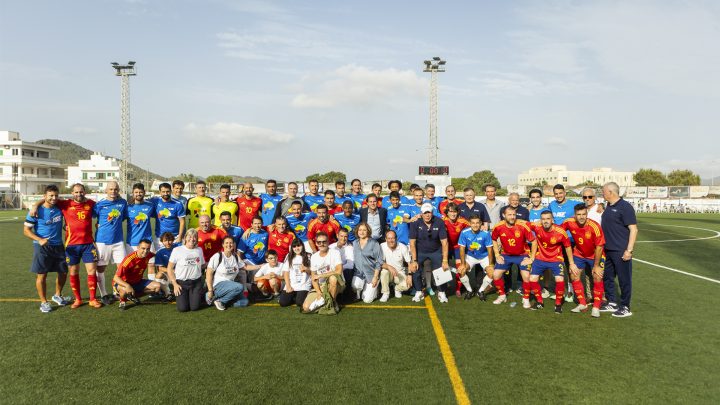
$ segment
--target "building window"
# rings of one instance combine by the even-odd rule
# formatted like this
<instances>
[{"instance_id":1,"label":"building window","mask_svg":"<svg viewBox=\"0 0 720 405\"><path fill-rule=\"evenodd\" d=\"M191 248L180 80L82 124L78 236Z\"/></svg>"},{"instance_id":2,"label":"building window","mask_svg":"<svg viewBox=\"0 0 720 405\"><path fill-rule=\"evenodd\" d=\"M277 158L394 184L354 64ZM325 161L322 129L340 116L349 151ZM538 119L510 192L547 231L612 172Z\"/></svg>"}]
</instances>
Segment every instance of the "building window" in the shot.
<instances>
[{"instance_id":1,"label":"building window","mask_svg":"<svg viewBox=\"0 0 720 405\"><path fill-rule=\"evenodd\" d=\"M563 182L568 182L568 178L567 177L563 177L562 183Z\"/></svg>"},{"instance_id":2,"label":"building window","mask_svg":"<svg viewBox=\"0 0 720 405\"><path fill-rule=\"evenodd\" d=\"M88 174L87 172L83 172L82 174L82 178L83 180L87 180L88 178Z\"/></svg>"},{"instance_id":3,"label":"building window","mask_svg":"<svg viewBox=\"0 0 720 405\"><path fill-rule=\"evenodd\" d=\"M12 155L14 156L18 156L19 152L18 153L18 149L14 148L13 150L12 148Z\"/></svg>"},{"instance_id":4,"label":"building window","mask_svg":"<svg viewBox=\"0 0 720 405\"><path fill-rule=\"evenodd\" d=\"M105 178L105 173L103 172L98 172L97 175L97 179L104 180Z\"/></svg>"}]
</instances>

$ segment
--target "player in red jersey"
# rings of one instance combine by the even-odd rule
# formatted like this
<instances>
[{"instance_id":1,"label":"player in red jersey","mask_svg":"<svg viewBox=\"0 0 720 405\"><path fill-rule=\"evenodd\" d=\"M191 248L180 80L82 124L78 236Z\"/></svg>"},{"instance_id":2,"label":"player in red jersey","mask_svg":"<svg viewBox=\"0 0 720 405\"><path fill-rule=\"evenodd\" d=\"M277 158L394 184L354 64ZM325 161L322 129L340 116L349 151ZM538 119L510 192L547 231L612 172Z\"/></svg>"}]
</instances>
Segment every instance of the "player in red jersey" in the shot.
<instances>
[{"instance_id":1,"label":"player in red jersey","mask_svg":"<svg viewBox=\"0 0 720 405\"><path fill-rule=\"evenodd\" d=\"M575 242L573 253L575 263L580 270L574 272L571 268L570 277L575 295L578 299L579 305L570 312L577 313L587 311L587 305L583 287L580 277L582 271L590 270L593 278L593 300L592 317L600 317L600 308L604 291L603 277L604 273L604 257L603 253L605 242L603 231L600 225L588 217L588 209L585 204L577 204L574 208L574 217L565 220L562 224L562 228L570 232Z\"/></svg>"},{"instance_id":2,"label":"player in red jersey","mask_svg":"<svg viewBox=\"0 0 720 405\"><path fill-rule=\"evenodd\" d=\"M324 203L328 209L328 214L331 218L335 214L343 212L342 206L337 204L335 198L335 192L332 190L326 190L324 193Z\"/></svg>"},{"instance_id":3,"label":"player in red jersey","mask_svg":"<svg viewBox=\"0 0 720 405\"><path fill-rule=\"evenodd\" d=\"M216 228L211 225L211 218L207 215L201 215L199 218L199 227L197 228L198 234L198 245L202 250L206 264L214 254L222 250L222 240L228 234L221 228Z\"/></svg>"},{"instance_id":4,"label":"player in red jersey","mask_svg":"<svg viewBox=\"0 0 720 405\"><path fill-rule=\"evenodd\" d=\"M455 263L454 265L457 269L460 263L459 248L458 242L459 236L462 230L470 226L469 221L459 216L458 205L451 201L450 203L445 205L444 210L441 211L448 235L449 257L450 263ZM460 275L456 272L456 296L460 297L462 284ZM467 290L472 292L472 289Z\"/></svg>"},{"instance_id":5,"label":"player in red jersey","mask_svg":"<svg viewBox=\"0 0 720 405\"><path fill-rule=\"evenodd\" d=\"M555 313L561 314L565 286L563 273L564 265L563 248L567 255L571 272L580 272L574 262L570 241L562 227L555 225L553 215L550 210L546 210L541 213L540 225L530 224L531 229L535 232L538 244L531 251L531 255L534 259L529 280L531 290L537 300L537 305L532 309L540 309L544 307L539 282L539 278L545 270L550 270L555 277L556 285Z\"/></svg>"},{"instance_id":6,"label":"player in red jersey","mask_svg":"<svg viewBox=\"0 0 720 405\"><path fill-rule=\"evenodd\" d=\"M494 302L499 304L506 301L505 290L504 273L511 270L513 263L517 266L522 278L523 297L522 302L524 308L529 309L530 305L529 295L530 291L530 278L531 264L535 258L529 254L537 250L536 241L529 224L525 221L516 220L516 208L508 205L505 209L505 219L497 224L492 232L493 247L496 259L496 264L493 275L493 282L497 289L499 296Z\"/></svg>"},{"instance_id":7,"label":"player in red jersey","mask_svg":"<svg viewBox=\"0 0 720 405\"><path fill-rule=\"evenodd\" d=\"M257 216L262 207L262 199L253 195L254 189L251 183L247 182L243 186L242 194L236 198L236 202L239 208L238 215L238 224L242 229L247 230L251 228L253 218Z\"/></svg>"},{"instance_id":8,"label":"player in red jersey","mask_svg":"<svg viewBox=\"0 0 720 405\"><path fill-rule=\"evenodd\" d=\"M65 239L66 255L70 277L70 282L75 300L70 308L78 308L83 304L80 291L79 266L80 261L84 262L87 273L87 281L90 297L89 306L99 308L103 306L96 298L98 252L92 234L92 213L96 202L85 198L85 186L77 182L72 188L72 200L59 200L56 204L61 211L65 220L66 240Z\"/></svg>"},{"instance_id":9,"label":"player in red jersey","mask_svg":"<svg viewBox=\"0 0 720 405\"><path fill-rule=\"evenodd\" d=\"M277 259L279 262L283 262L289 251L292 242L295 238L295 234L289 231L286 217L277 217L275 221L273 229L269 232L268 239L268 249L274 250L277 254Z\"/></svg>"},{"instance_id":10,"label":"player in red jersey","mask_svg":"<svg viewBox=\"0 0 720 405\"><path fill-rule=\"evenodd\" d=\"M445 189L446 199L439 203L438 209L441 214L445 212L447 207L449 203L453 203L456 205L462 204L465 200L456 198L456 188L452 185L448 185Z\"/></svg>"},{"instance_id":11,"label":"player in red jersey","mask_svg":"<svg viewBox=\"0 0 720 405\"><path fill-rule=\"evenodd\" d=\"M159 293L161 286L160 282L144 279L143 276L148 267L150 259L154 257L154 253L150 252L152 242L146 239L142 239L137 246L137 250L127 255L118 267L117 271L113 279L115 288L119 293L120 297L119 310L126 310L126 302L129 297L136 304L140 303L138 298L146 293Z\"/></svg>"},{"instance_id":12,"label":"player in red jersey","mask_svg":"<svg viewBox=\"0 0 720 405\"><path fill-rule=\"evenodd\" d=\"M333 217L328 214L328 208L325 204L321 204L316 207L317 218L315 218L309 222L307 235L309 244L313 252L316 252L318 249L315 243L316 234L321 231L326 233L328 237L328 245L337 242L337 233L341 226Z\"/></svg>"}]
</instances>

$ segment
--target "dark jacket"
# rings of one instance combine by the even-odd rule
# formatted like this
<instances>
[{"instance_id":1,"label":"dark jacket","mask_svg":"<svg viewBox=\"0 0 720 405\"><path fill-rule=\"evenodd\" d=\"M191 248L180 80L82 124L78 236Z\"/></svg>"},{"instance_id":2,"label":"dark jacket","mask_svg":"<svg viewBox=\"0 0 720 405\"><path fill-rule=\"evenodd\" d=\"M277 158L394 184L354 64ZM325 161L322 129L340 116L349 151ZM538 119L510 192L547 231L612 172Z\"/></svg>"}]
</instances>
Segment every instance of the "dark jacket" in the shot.
<instances>
[{"instance_id":1,"label":"dark jacket","mask_svg":"<svg viewBox=\"0 0 720 405\"><path fill-rule=\"evenodd\" d=\"M382 207L378 207L379 216L380 220L381 232L381 236L378 240L379 244L385 241L385 233L388 229L387 218L387 209ZM368 222L368 207L364 207L359 210L360 218L360 222Z\"/></svg>"}]
</instances>

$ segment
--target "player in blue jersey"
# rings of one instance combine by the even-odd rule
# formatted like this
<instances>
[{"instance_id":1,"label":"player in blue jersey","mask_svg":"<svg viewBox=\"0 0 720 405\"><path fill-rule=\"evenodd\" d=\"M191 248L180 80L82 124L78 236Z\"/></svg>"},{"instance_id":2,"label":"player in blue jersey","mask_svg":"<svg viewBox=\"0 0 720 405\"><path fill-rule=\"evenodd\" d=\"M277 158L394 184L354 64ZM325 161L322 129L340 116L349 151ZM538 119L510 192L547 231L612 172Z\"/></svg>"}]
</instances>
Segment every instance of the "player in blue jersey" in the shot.
<instances>
[{"instance_id":1,"label":"player in blue jersey","mask_svg":"<svg viewBox=\"0 0 720 405\"><path fill-rule=\"evenodd\" d=\"M171 187L169 183L163 183L159 185L160 198L155 197L151 200L155 204L156 220L155 232L156 240L155 239L156 251L163 247L157 238L166 231L171 233L175 236L174 243L179 244L182 240L185 229L185 206L179 201L173 199L171 195Z\"/></svg>"},{"instance_id":2,"label":"player in blue jersey","mask_svg":"<svg viewBox=\"0 0 720 405\"><path fill-rule=\"evenodd\" d=\"M345 201L349 201L353 202L351 196L345 193L345 186L346 188L345 181L339 180L335 182L335 203L341 206Z\"/></svg>"},{"instance_id":3,"label":"player in blue jersey","mask_svg":"<svg viewBox=\"0 0 720 405\"><path fill-rule=\"evenodd\" d=\"M225 231L227 235L232 237L236 247L241 246L244 230L240 227L232 224L232 215L229 211L225 211L219 214L220 224L220 228Z\"/></svg>"},{"instance_id":4,"label":"player in blue jersey","mask_svg":"<svg viewBox=\"0 0 720 405\"><path fill-rule=\"evenodd\" d=\"M127 229L126 242L128 251L137 250L137 247L141 240L152 240L152 235L151 218L156 218L155 204L149 201L145 201L145 186L141 183L137 183L133 185L132 195L134 200L127 206ZM150 251L155 254L156 248L153 244Z\"/></svg>"},{"instance_id":5,"label":"player in blue jersey","mask_svg":"<svg viewBox=\"0 0 720 405\"><path fill-rule=\"evenodd\" d=\"M342 212L334 215L334 217L341 227L348 231L348 238L349 242L353 242L356 238L354 230L360 222L360 215L355 213L354 212L354 206L351 200L346 200L342 205Z\"/></svg>"},{"instance_id":6,"label":"player in blue jersey","mask_svg":"<svg viewBox=\"0 0 720 405\"><path fill-rule=\"evenodd\" d=\"M401 194L402 190L402 183L398 180L391 180L388 184L388 190L391 192L396 191L400 197L400 204L413 204L413 200ZM390 195L383 197L382 201L380 206L384 208L388 208L392 205L390 201Z\"/></svg>"},{"instance_id":7,"label":"player in blue jersey","mask_svg":"<svg viewBox=\"0 0 720 405\"><path fill-rule=\"evenodd\" d=\"M55 291L52 300L62 307L70 303L62 295L62 290L66 281L68 269L65 257L65 251L62 238L63 218L61 210L55 205L59 194L58 186L50 185L45 188L44 203L37 208L36 216L27 215L24 223L23 232L25 236L33 240L33 259L30 271L36 274L36 289L41 302L40 308L41 312L48 313L52 308L46 297L46 281L48 272L57 272Z\"/></svg>"},{"instance_id":8,"label":"player in blue jersey","mask_svg":"<svg viewBox=\"0 0 720 405\"><path fill-rule=\"evenodd\" d=\"M262 219L258 217L253 218L251 227L248 232L246 232L242 239L242 245L237 248L244 253L244 257L247 265L247 270L257 270L265 261L265 257L268 247L268 232L262 229Z\"/></svg>"},{"instance_id":9,"label":"player in blue jersey","mask_svg":"<svg viewBox=\"0 0 720 405\"><path fill-rule=\"evenodd\" d=\"M436 190L434 184L427 184L424 188L424 198L423 202L427 202L431 204L434 208L433 215L439 217L443 216L439 209L439 204L445 200L441 197L435 196Z\"/></svg>"},{"instance_id":10,"label":"player in blue jersey","mask_svg":"<svg viewBox=\"0 0 720 405\"><path fill-rule=\"evenodd\" d=\"M302 241L307 251L312 251L308 240L308 232L309 224L312 219L317 218L316 214L312 212L303 213L302 210L304 204L301 200L297 200L292 203L289 213L290 213L287 217L288 226L291 231L295 233L296 237Z\"/></svg>"},{"instance_id":11,"label":"player in blue jersey","mask_svg":"<svg viewBox=\"0 0 720 405\"><path fill-rule=\"evenodd\" d=\"M553 214L554 222L557 225L561 225L565 220L574 217L574 208L578 201L571 201L566 198L566 190L562 184L556 184L553 188L553 192L555 200L551 202L548 207Z\"/></svg>"},{"instance_id":12,"label":"player in blue jersey","mask_svg":"<svg viewBox=\"0 0 720 405\"><path fill-rule=\"evenodd\" d=\"M127 253L123 235L123 222L127 217L127 201L119 196L119 184L115 181L108 181L106 188L106 197L96 203L93 209L93 217L97 218L95 241L98 252L97 273L97 286L103 305L110 305L113 299L107 293L105 276L104 272L107 266L111 261L117 265L123 261Z\"/></svg>"},{"instance_id":13,"label":"player in blue jersey","mask_svg":"<svg viewBox=\"0 0 720 405\"><path fill-rule=\"evenodd\" d=\"M169 287L169 279L167 273L167 269L170 256L173 250L178 244L174 243L175 236L169 232L165 232L158 238L163 247L157 251L153 258L154 262L153 268L148 267L148 279L156 281L161 284L161 289L168 301L174 301L174 296L172 291Z\"/></svg>"},{"instance_id":14,"label":"player in blue jersey","mask_svg":"<svg viewBox=\"0 0 720 405\"><path fill-rule=\"evenodd\" d=\"M262 201L262 209L260 214L263 221L263 226L266 227L274 223L275 214L278 206L283 197L277 193L277 182L271 179L266 182L265 188L267 193L263 193L259 196Z\"/></svg>"},{"instance_id":15,"label":"player in blue jersey","mask_svg":"<svg viewBox=\"0 0 720 405\"><path fill-rule=\"evenodd\" d=\"M407 206L411 214L411 218L418 220L421 218L421 208L423 204L424 198L424 192L422 188L418 187L413 189L412 194L412 199L410 203L402 205ZM434 208L433 216L437 216L435 214L436 208Z\"/></svg>"},{"instance_id":16,"label":"player in blue jersey","mask_svg":"<svg viewBox=\"0 0 720 405\"><path fill-rule=\"evenodd\" d=\"M409 207L400 204L400 194L396 191L392 191L389 196L390 206L387 210L387 220L389 229L395 231L397 236L398 242L408 245L409 243L409 232L408 223L416 221L417 219L413 219Z\"/></svg>"},{"instance_id":17,"label":"player in blue jersey","mask_svg":"<svg viewBox=\"0 0 720 405\"><path fill-rule=\"evenodd\" d=\"M366 195L362 193L362 182L358 178L351 180L351 192L349 196L352 201L354 205L355 212L359 212L360 209L365 205ZM378 197L379 199L379 194L376 194Z\"/></svg>"},{"instance_id":18,"label":"player in blue jersey","mask_svg":"<svg viewBox=\"0 0 720 405\"><path fill-rule=\"evenodd\" d=\"M183 207L187 207L188 198L182 195L185 187L185 183L180 180L174 180L172 183L172 191L171 198L182 203Z\"/></svg>"},{"instance_id":19,"label":"player in blue jersey","mask_svg":"<svg viewBox=\"0 0 720 405\"><path fill-rule=\"evenodd\" d=\"M458 240L460 263L458 270L461 277L461 281L465 285L470 284L467 275L470 271L474 272L474 279L477 286L478 284L477 294L480 299L485 300L485 289L492 284L494 257L492 248L493 244L491 234L487 231L482 230L482 223L478 214L471 214L469 218L470 227L466 228L461 232Z\"/></svg>"},{"instance_id":20,"label":"player in blue jersey","mask_svg":"<svg viewBox=\"0 0 720 405\"><path fill-rule=\"evenodd\" d=\"M302 197L304 202L307 204L312 212L315 212L318 205L324 204L324 195L319 193L319 181L314 179L309 181L308 186L310 191Z\"/></svg>"}]
</instances>

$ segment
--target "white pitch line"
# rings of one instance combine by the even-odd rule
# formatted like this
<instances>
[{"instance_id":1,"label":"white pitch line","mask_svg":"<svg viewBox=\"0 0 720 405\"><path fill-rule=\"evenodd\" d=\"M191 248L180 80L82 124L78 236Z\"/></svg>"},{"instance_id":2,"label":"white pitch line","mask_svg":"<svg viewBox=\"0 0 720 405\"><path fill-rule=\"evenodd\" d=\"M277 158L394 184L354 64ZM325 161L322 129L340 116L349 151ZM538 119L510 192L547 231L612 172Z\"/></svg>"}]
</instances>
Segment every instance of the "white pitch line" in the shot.
<instances>
[{"instance_id":1,"label":"white pitch line","mask_svg":"<svg viewBox=\"0 0 720 405\"><path fill-rule=\"evenodd\" d=\"M720 284L720 280L710 278L691 273L676 269L661 265L646 261L639 259L635 258L632 260L664 269L682 274L694 277L708 281Z\"/></svg>"},{"instance_id":2,"label":"white pitch line","mask_svg":"<svg viewBox=\"0 0 720 405\"><path fill-rule=\"evenodd\" d=\"M683 226L678 225L660 224L647 224L653 226L665 226L681 228L700 230L709 232L714 234L714 235L707 237L692 238L684 239L662 240L640 241L636 241L636 243L659 243L676 242L695 241L712 239L720 237L720 232L709 229L703 228ZM662 232L660 231L654 231L657 232ZM652 231L651 229L647 231Z\"/></svg>"},{"instance_id":3,"label":"white pitch line","mask_svg":"<svg viewBox=\"0 0 720 405\"><path fill-rule=\"evenodd\" d=\"M12 217L14 218L10 218L0 219L0 222L8 222L15 221L19 219L19 217Z\"/></svg>"}]
</instances>

